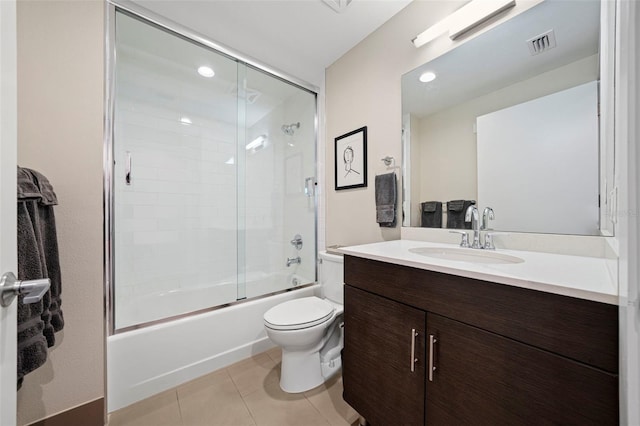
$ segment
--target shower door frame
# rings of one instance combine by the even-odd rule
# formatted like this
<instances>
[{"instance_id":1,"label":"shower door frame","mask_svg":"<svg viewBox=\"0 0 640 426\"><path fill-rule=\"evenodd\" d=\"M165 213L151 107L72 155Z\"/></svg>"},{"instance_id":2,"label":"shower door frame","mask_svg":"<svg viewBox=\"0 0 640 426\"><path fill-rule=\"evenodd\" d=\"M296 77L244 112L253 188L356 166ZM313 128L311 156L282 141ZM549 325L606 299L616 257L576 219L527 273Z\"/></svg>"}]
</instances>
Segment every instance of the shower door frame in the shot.
<instances>
[{"instance_id":1,"label":"shower door frame","mask_svg":"<svg viewBox=\"0 0 640 426\"><path fill-rule=\"evenodd\" d=\"M246 66L257 70L312 94L315 100L313 170L316 181L318 176L318 166L319 100L319 88L307 82L265 65L230 48L212 41L203 35L127 0L108 0L105 4L105 26L106 30L105 45L105 105L103 159L103 203L104 225L103 238L104 242L103 265L105 328L105 360L106 358L106 340L109 336L149 326L199 314L261 298L314 285L317 280L317 266L315 270L314 282L248 299L243 299L217 306L208 307L203 309L117 329L115 328L114 285L115 266L114 261L114 239L115 234L114 219L114 161L113 154L114 132L116 51L116 12L121 12L142 22L153 26L214 52L228 57ZM314 231L315 245L314 256L317 257L318 227L318 191L313 192L314 217ZM105 368L105 388L106 386L106 366Z\"/></svg>"}]
</instances>

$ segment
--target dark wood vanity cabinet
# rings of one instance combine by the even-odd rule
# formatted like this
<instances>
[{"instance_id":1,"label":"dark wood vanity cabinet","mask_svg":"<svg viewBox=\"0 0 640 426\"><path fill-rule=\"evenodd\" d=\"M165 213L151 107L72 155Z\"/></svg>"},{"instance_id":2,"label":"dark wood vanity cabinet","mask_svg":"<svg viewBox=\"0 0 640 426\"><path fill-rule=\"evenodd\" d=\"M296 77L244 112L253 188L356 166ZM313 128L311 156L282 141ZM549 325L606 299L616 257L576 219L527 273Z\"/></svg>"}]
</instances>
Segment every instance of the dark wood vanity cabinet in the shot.
<instances>
[{"instance_id":1,"label":"dark wood vanity cabinet","mask_svg":"<svg viewBox=\"0 0 640 426\"><path fill-rule=\"evenodd\" d=\"M609 425L618 424L617 306L460 277L349 256L345 256L345 339L343 355L344 399L374 426L399 425ZM436 368L429 374L429 361Z\"/></svg>"},{"instance_id":2,"label":"dark wood vanity cabinet","mask_svg":"<svg viewBox=\"0 0 640 426\"><path fill-rule=\"evenodd\" d=\"M345 287L345 298L350 299L349 310L345 310L345 323L350 324L349 339L349 348L343 352L343 371L361 372L366 371L370 374L353 374L343 377L345 396L354 406L358 406L380 425L424 425L425 369L425 349L424 344L425 312L351 287ZM413 362L410 356L412 347L414 355Z\"/></svg>"}]
</instances>

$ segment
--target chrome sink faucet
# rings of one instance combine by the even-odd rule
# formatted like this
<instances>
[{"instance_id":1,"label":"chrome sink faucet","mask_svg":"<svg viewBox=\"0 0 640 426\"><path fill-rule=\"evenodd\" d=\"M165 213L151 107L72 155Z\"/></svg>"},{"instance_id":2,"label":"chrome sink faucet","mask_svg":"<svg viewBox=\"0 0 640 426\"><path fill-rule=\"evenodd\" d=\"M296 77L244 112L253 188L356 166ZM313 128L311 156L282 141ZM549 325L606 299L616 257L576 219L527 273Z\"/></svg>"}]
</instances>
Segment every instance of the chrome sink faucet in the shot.
<instances>
[{"instance_id":1,"label":"chrome sink faucet","mask_svg":"<svg viewBox=\"0 0 640 426\"><path fill-rule=\"evenodd\" d=\"M479 249L483 247L480 244L480 234L479 213L477 207L474 205L472 205L467 208L465 215L465 222L471 222L473 231L473 241L470 248Z\"/></svg>"},{"instance_id":2,"label":"chrome sink faucet","mask_svg":"<svg viewBox=\"0 0 640 426\"><path fill-rule=\"evenodd\" d=\"M480 229L483 230L488 230L490 229L488 225L489 221L490 220L494 220L495 218L494 210L490 207L485 207L484 212L483 210L482 223Z\"/></svg>"}]
</instances>

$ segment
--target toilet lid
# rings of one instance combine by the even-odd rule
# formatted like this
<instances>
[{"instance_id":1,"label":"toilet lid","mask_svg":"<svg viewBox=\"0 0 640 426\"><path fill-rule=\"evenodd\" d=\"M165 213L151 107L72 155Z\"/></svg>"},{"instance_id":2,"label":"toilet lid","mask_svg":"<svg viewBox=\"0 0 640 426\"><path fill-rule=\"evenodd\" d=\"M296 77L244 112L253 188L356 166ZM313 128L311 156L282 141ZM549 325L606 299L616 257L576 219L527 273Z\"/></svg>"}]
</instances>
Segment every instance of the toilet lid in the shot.
<instances>
[{"instance_id":1,"label":"toilet lid","mask_svg":"<svg viewBox=\"0 0 640 426\"><path fill-rule=\"evenodd\" d=\"M311 327L324 322L332 316L335 307L330 303L317 297L312 296L288 301L280 304L268 310L264 315L265 325L270 328L283 330L286 329L299 329Z\"/></svg>"}]
</instances>

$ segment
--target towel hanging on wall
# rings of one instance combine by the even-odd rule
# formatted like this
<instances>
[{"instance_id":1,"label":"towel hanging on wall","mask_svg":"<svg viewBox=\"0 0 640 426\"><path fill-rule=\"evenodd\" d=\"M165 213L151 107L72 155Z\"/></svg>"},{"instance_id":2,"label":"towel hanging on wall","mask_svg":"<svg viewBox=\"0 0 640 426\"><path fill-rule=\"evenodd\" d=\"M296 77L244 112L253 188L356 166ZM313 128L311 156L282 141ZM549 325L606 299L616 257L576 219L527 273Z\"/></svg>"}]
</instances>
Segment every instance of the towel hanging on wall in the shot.
<instances>
[{"instance_id":1,"label":"towel hanging on wall","mask_svg":"<svg viewBox=\"0 0 640 426\"><path fill-rule=\"evenodd\" d=\"M396 176L395 172L375 176L375 191L376 213L376 222L382 227L396 227L397 184Z\"/></svg>"},{"instance_id":2,"label":"towel hanging on wall","mask_svg":"<svg viewBox=\"0 0 640 426\"><path fill-rule=\"evenodd\" d=\"M27 280L49 278L51 282L50 289L39 303L23 304L21 295L18 300L18 388L21 385L24 375L43 365L47 358L47 348L55 344L55 332L62 330L64 321L61 305L61 279L55 221L53 206L57 205L57 198L53 189L47 178L34 170L18 167L17 174L18 279Z\"/></svg>"}]
</instances>

